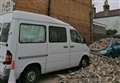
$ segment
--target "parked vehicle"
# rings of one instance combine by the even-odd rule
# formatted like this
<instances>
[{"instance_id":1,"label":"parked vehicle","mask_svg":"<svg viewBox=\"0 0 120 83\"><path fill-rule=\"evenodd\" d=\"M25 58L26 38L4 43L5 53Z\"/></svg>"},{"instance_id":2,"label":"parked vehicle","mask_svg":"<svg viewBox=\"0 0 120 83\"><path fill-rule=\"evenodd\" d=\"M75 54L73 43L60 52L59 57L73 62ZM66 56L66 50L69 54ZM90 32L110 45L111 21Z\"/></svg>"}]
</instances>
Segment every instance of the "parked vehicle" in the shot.
<instances>
[{"instance_id":1,"label":"parked vehicle","mask_svg":"<svg viewBox=\"0 0 120 83\"><path fill-rule=\"evenodd\" d=\"M116 58L114 57L119 57L120 55L120 39L112 39L109 44L107 48L103 50L100 51L101 54L111 57Z\"/></svg>"},{"instance_id":2,"label":"parked vehicle","mask_svg":"<svg viewBox=\"0 0 120 83\"><path fill-rule=\"evenodd\" d=\"M20 78L22 82L23 83L33 83L37 81L41 74L42 74L59 70L77 66L87 66L89 63L89 49L87 45L83 42L83 38L82 37L73 27L68 24L54 18L43 15L31 13L30 12L18 11L13 11L15 12L8 13L0 16L0 22L2 25L1 29L0 44L0 78L4 79L8 79L9 75L10 67L12 64L12 62L15 62L16 67L15 72L16 79Z\"/></svg>"},{"instance_id":3,"label":"parked vehicle","mask_svg":"<svg viewBox=\"0 0 120 83\"><path fill-rule=\"evenodd\" d=\"M116 38L105 38L107 39L103 39L99 41L98 41L91 45L91 51L101 54L107 56L115 58L113 57L119 57L120 55L120 39Z\"/></svg>"}]
</instances>

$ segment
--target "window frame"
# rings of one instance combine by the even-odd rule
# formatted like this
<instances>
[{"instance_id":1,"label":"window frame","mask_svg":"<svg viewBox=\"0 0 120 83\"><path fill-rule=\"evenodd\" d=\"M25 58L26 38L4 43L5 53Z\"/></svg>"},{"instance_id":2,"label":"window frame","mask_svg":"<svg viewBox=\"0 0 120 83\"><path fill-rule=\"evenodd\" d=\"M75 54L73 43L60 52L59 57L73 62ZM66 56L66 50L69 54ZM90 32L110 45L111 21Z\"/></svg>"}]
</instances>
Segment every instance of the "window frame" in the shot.
<instances>
[{"instance_id":1,"label":"window frame","mask_svg":"<svg viewBox=\"0 0 120 83\"><path fill-rule=\"evenodd\" d=\"M82 43L82 38L80 33L75 30L70 29L70 38L71 42L76 43ZM76 42L72 40L72 36L71 31L74 31L75 33L80 35L80 42Z\"/></svg>"},{"instance_id":2,"label":"window frame","mask_svg":"<svg viewBox=\"0 0 120 83\"><path fill-rule=\"evenodd\" d=\"M68 42L67 31L66 27L59 26L55 25L57 26L52 25L50 26L47 27L49 27L48 30L49 37L48 42L51 43L67 43ZM57 41L51 42L50 39L50 29L51 27L54 28L61 29L61 28L65 30L65 34L66 38L64 42L63 41L61 42L62 41L57 42L59 41L55 42Z\"/></svg>"},{"instance_id":3,"label":"window frame","mask_svg":"<svg viewBox=\"0 0 120 83\"><path fill-rule=\"evenodd\" d=\"M7 36L6 40L3 41L0 37L0 42L8 42L9 34L11 26L11 22L4 22L2 25L1 29L0 36L2 36L3 30L4 28L8 28ZM10 26L8 27L4 27L5 24L8 24Z\"/></svg>"},{"instance_id":4,"label":"window frame","mask_svg":"<svg viewBox=\"0 0 120 83\"><path fill-rule=\"evenodd\" d=\"M24 44L26 44L35 43L33 44L38 43L46 43L47 41L46 37L47 39L47 26L46 25L38 24L26 23L20 23L19 26L19 43ZM39 26L43 26L45 30L45 40L42 42L21 42L20 39L21 30L21 26L22 24L25 25L32 25Z\"/></svg>"}]
</instances>

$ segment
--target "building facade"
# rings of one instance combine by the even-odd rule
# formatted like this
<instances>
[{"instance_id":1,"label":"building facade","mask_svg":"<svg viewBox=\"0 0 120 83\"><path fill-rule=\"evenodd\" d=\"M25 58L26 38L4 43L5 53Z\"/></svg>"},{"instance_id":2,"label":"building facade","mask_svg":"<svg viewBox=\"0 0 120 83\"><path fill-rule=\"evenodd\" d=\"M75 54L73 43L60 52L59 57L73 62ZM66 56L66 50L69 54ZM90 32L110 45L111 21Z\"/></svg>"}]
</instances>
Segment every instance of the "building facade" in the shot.
<instances>
[{"instance_id":1,"label":"building facade","mask_svg":"<svg viewBox=\"0 0 120 83\"><path fill-rule=\"evenodd\" d=\"M0 14L12 11L15 9L15 0L0 0Z\"/></svg>"},{"instance_id":2,"label":"building facade","mask_svg":"<svg viewBox=\"0 0 120 83\"><path fill-rule=\"evenodd\" d=\"M90 43L92 39L91 30L91 1L93 0L15 0L15 9L13 4L12 3L13 11L14 9L16 10L20 10L32 12L37 13L48 15L61 20L70 24L73 26L81 33L88 43ZM0 0L3 1L5 0ZM12 1L14 0L9 0Z\"/></svg>"},{"instance_id":3,"label":"building facade","mask_svg":"<svg viewBox=\"0 0 120 83\"><path fill-rule=\"evenodd\" d=\"M107 25L103 24L93 21L93 41L97 41L101 39L106 37L106 26Z\"/></svg>"},{"instance_id":4,"label":"building facade","mask_svg":"<svg viewBox=\"0 0 120 83\"><path fill-rule=\"evenodd\" d=\"M108 30L115 30L118 32L115 34L120 34L120 9L110 10L110 6L108 2L108 0L105 0L105 2L103 6L103 11L99 12L95 14L94 15L94 19L93 20L94 22L106 25L105 29ZM95 11L95 8L93 7L94 8L93 11ZM94 27L95 29L95 26Z\"/></svg>"}]
</instances>

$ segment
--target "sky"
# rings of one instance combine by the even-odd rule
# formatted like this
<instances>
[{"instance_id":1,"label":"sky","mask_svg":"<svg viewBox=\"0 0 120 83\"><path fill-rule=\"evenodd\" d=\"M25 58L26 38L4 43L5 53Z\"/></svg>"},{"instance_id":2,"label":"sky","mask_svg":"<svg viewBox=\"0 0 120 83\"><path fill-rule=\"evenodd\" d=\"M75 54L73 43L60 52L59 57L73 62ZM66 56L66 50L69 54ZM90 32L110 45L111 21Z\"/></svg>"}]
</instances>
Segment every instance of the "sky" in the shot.
<instances>
[{"instance_id":1,"label":"sky","mask_svg":"<svg viewBox=\"0 0 120 83\"><path fill-rule=\"evenodd\" d=\"M104 3L105 0L93 0L93 4L95 5L96 9L97 12L102 11L103 11L103 7ZM116 9L120 9L120 0L108 0L108 2L110 6L110 8L111 10Z\"/></svg>"}]
</instances>

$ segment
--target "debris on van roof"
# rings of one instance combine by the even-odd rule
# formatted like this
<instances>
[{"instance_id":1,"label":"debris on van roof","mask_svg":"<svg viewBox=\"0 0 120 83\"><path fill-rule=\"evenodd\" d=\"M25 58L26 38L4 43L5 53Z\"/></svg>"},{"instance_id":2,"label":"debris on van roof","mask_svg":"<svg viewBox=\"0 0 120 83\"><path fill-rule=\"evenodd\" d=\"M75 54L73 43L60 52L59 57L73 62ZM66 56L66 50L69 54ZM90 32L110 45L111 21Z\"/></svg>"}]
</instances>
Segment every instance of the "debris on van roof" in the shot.
<instances>
[{"instance_id":1,"label":"debris on van roof","mask_svg":"<svg viewBox=\"0 0 120 83\"><path fill-rule=\"evenodd\" d=\"M116 59L106 57L106 56L95 55L91 55L90 60L91 58L91 63L89 67L87 67L75 72L72 72L72 75L71 73L64 76L59 75L59 76L61 83L120 83L120 58L114 58Z\"/></svg>"}]
</instances>

